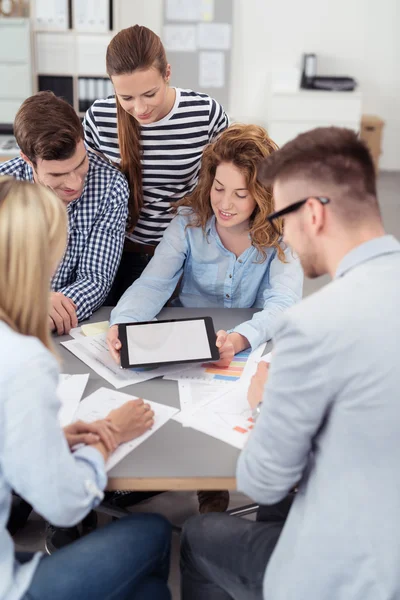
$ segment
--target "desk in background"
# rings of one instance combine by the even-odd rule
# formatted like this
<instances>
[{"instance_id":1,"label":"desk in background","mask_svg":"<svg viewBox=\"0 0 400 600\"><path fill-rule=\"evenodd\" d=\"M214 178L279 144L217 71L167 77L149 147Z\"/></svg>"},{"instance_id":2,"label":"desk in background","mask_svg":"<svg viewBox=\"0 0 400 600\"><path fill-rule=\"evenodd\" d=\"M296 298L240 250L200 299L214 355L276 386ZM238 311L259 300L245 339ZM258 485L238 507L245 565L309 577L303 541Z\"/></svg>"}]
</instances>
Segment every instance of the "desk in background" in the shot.
<instances>
[{"instance_id":1,"label":"desk in background","mask_svg":"<svg viewBox=\"0 0 400 600\"><path fill-rule=\"evenodd\" d=\"M216 490L221 489L236 490L236 464L239 454L239 450L215 439L171 420L110 471L107 490L148 490L155 491L178 490ZM159 318L164 319L209 316L213 318L216 331L220 329L229 329L242 322L251 318L256 309L201 309L167 308L161 311ZM159 378L122 388L120 391L174 407L180 407L177 381L169 381ZM58 346L62 361L62 372L73 374L90 372L90 376L85 392L85 397L102 386L112 388L112 386L62 346ZM102 307L88 322L95 322L108 320L111 308ZM57 342L66 341L71 336L63 336L56 339Z\"/></svg>"}]
</instances>

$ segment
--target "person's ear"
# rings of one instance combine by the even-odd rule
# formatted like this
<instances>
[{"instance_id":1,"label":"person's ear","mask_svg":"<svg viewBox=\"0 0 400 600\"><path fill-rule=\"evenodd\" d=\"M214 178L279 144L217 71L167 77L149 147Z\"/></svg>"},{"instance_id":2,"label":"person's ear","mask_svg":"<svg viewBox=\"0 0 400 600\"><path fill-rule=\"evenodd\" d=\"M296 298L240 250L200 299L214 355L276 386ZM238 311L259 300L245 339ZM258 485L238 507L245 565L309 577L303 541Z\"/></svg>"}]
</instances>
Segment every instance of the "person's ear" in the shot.
<instances>
[{"instance_id":1,"label":"person's ear","mask_svg":"<svg viewBox=\"0 0 400 600\"><path fill-rule=\"evenodd\" d=\"M30 166L33 168L34 168L34 166L31 160L21 151L20 150L20 155L23 160Z\"/></svg>"},{"instance_id":2,"label":"person's ear","mask_svg":"<svg viewBox=\"0 0 400 600\"><path fill-rule=\"evenodd\" d=\"M171 75L171 65L169 64L167 64L166 72L165 77L166 82L169 83L169 82Z\"/></svg>"},{"instance_id":3,"label":"person's ear","mask_svg":"<svg viewBox=\"0 0 400 600\"><path fill-rule=\"evenodd\" d=\"M321 231L324 226L325 222L325 210L323 205L317 199L311 198L307 201L306 210L308 210L308 214L310 221L311 226L317 233Z\"/></svg>"}]
</instances>

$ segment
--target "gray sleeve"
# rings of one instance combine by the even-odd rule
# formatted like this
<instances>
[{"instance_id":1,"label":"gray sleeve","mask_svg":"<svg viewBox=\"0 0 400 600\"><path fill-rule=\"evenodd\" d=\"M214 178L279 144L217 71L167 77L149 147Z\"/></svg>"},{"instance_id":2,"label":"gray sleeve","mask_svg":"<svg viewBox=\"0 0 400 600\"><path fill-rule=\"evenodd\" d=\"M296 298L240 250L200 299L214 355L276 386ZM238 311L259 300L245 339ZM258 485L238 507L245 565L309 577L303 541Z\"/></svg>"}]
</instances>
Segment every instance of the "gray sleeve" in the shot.
<instances>
[{"instance_id":1,"label":"gray sleeve","mask_svg":"<svg viewBox=\"0 0 400 600\"><path fill-rule=\"evenodd\" d=\"M329 357L328 342L320 341L294 324L286 314L276 334L274 351L272 357L269 377L266 386L260 416L246 446L239 459L237 469L238 488L259 503L274 504L280 500L299 482L305 470L312 450L313 440L323 423L329 408L333 393L328 387L331 383L327 377Z\"/></svg>"}]
</instances>

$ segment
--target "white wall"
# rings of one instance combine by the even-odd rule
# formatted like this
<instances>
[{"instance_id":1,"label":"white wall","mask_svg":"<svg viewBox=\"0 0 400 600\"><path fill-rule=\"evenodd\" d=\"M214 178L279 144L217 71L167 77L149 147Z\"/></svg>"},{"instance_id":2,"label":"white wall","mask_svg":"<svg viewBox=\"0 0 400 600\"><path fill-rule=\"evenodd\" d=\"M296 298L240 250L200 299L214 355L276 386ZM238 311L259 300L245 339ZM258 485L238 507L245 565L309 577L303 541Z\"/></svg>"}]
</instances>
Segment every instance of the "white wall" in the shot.
<instances>
[{"instance_id":1,"label":"white wall","mask_svg":"<svg viewBox=\"0 0 400 600\"><path fill-rule=\"evenodd\" d=\"M356 78L363 93L363 112L378 115L386 121L381 168L400 171L400 0L232 0L235 5L232 58L231 103L228 112L237 119L268 125L268 98L271 72L276 69L300 66L302 52L315 52L318 56L318 74L350 75ZM121 16L120 27L126 27L136 22L147 26L161 34L163 0L117 0Z\"/></svg>"},{"instance_id":2,"label":"white wall","mask_svg":"<svg viewBox=\"0 0 400 600\"><path fill-rule=\"evenodd\" d=\"M231 112L236 118L251 119L266 125L268 118L269 75L274 68L300 66L300 57L303 52L315 52L318 56L318 73L323 74L350 75L356 77L363 95L363 112L378 115L386 121L381 168L400 170L400 5L398 0L300 0L235 0L235 22L233 55Z\"/></svg>"}]
</instances>

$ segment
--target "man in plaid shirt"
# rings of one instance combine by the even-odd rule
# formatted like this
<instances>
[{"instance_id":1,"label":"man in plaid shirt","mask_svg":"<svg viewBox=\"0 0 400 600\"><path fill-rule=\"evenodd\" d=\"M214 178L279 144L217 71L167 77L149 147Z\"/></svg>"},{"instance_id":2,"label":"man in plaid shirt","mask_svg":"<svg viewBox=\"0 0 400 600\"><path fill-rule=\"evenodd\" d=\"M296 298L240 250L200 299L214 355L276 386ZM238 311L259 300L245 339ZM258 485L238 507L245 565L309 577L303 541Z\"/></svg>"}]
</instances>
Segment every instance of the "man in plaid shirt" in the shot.
<instances>
[{"instance_id":1,"label":"man in plaid shirt","mask_svg":"<svg viewBox=\"0 0 400 600\"><path fill-rule=\"evenodd\" d=\"M83 129L80 119L70 105L50 92L40 92L25 100L19 110L14 121L14 132L22 156L0 164L0 175L10 175L18 179L39 183L51 188L66 206L69 221L68 244L62 261L51 282L52 291L50 300L49 321L52 330L56 330L60 335L68 333L80 321L89 317L104 301L111 287L121 258L126 224L129 189L124 175L116 168L92 152L87 152L83 140Z\"/></svg>"}]
</instances>

